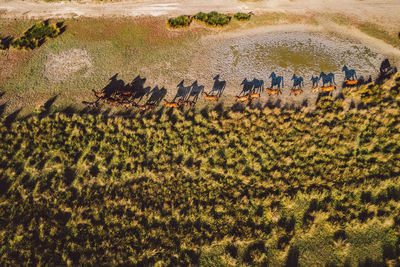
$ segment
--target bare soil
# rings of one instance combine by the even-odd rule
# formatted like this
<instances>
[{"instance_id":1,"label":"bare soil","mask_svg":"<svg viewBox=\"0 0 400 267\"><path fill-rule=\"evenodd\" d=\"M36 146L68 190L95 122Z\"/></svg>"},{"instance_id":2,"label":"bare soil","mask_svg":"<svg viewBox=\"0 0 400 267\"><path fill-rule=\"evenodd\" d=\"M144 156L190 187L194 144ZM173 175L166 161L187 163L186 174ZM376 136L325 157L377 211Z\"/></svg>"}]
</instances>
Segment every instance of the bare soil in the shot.
<instances>
[{"instance_id":1,"label":"bare soil","mask_svg":"<svg viewBox=\"0 0 400 267\"><path fill-rule=\"evenodd\" d=\"M87 76L91 73L92 64L87 51L80 49L69 49L71 50L64 51L58 54L48 54L44 68L44 75L49 81L53 82L57 82L64 81L70 77L73 74L79 71L82 71L83 76Z\"/></svg>"},{"instance_id":2,"label":"bare soil","mask_svg":"<svg viewBox=\"0 0 400 267\"><path fill-rule=\"evenodd\" d=\"M256 13L275 12L283 12L299 14L314 13L318 13L345 14L360 20L369 21L397 30L400 24L400 16L397 15L400 10L400 1L396 0L387 0L383 1L371 0L327 0L323 1L319 0L275 0L253 1L223 0L214 1L196 0L132 0L116 2L107 2L101 3L89 1L70 1L50 2L26 0L0 0L0 16L5 17L52 18L57 17L68 17L83 16L87 17L120 16L132 16L151 15L153 16L191 14L201 11L205 12L213 10L223 12L252 11Z\"/></svg>"}]
</instances>

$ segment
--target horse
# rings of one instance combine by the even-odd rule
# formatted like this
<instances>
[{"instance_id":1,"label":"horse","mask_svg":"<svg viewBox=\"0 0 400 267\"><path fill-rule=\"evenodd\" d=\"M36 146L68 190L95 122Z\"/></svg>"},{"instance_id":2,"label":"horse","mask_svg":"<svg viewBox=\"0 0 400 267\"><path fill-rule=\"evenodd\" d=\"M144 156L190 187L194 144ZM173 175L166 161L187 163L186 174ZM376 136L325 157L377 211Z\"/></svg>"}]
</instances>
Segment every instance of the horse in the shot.
<instances>
[{"instance_id":1,"label":"horse","mask_svg":"<svg viewBox=\"0 0 400 267\"><path fill-rule=\"evenodd\" d=\"M326 87L321 87L321 90L324 92L328 92L333 91L336 87L333 85Z\"/></svg>"},{"instance_id":2,"label":"horse","mask_svg":"<svg viewBox=\"0 0 400 267\"><path fill-rule=\"evenodd\" d=\"M302 81L304 81L303 77L299 77L294 74L293 75L291 80L293 80L293 85L292 89L294 89L296 87L299 89L301 89L304 84L304 82Z\"/></svg>"},{"instance_id":3,"label":"horse","mask_svg":"<svg viewBox=\"0 0 400 267\"><path fill-rule=\"evenodd\" d=\"M243 96L235 96L236 101L239 102L244 102L249 100L249 94L247 94Z\"/></svg>"},{"instance_id":4,"label":"horse","mask_svg":"<svg viewBox=\"0 0 400 267\"><path fill-rule=\"evenodd\" d=\"M296 89L292 88L290 94L292 95L293 94L295 96L300 94L304 91L301 89Z\"/></svg>"},{"instance_id":5,"label":"horse","mask_svg":"<svg viewBox=\"0 0 400 267\"><path fill-rule=\"evenodd\" d=\"M218 101L218 98L220 98L216 95L207 94L206 92L203 92L203 95L206 100L211 100Z\"/></svg>"},{"instance_id":6,"label":"horse","mask_svg":"<svg viewBox=\"0 0 400 267\"><path fill-rule=\"evenodd\" d=\"M345 72L345 80L352 80L357 79L357 77L356 73L354 69L348 69L346 65L344 65L342 69L342 72Z\"/></svg>"},{"instance_id":7,"label":"horse","mask_svg":"<svg viewBox=\"0 0 400 267\"><path fill-rule=\"evenodd\" d=\"M336 84L334 79L334 75L331 71L329 74L325 74L324 72L321 72L319 78L320 80L321 78L323 82L323 86L325 86L328 82L331 87L333 82L333 84Z\"/></svg>"},{"instance_id":8,"label":"horse","mask_svg":"<svg viewBox=\"0 0 400 267\"><path fill-rule=\"evenodd\" d=\"M243 85L243 88L239 95L248 93L251 93L253 89L254 83L253 84L254 80L253 78L253 81L248 81L247 78L245 78L240 85Z\"/></svg>"},{"instance_id":9,"label":"horse","mask_svg":"<svg viewBox=\"0 0 400 267\"><path fill-rule=\"evenodd\" d=\"M163 99L164 102L166 107L172 107L170 108L174 107L177 108L178 106L179 105L175 102L168 102L167 100Z\"/></svg>"},{"instance_id":10,"label":"horse","mask_svg":"<svg viewBox=\"0 0 400 267\"><path fill-rule=\"evenodd\" d=\"M98 101L93 102L83 101L82 100L82 104L83 104L89 107L99 107L99 105Z\"/></svg>"},{"instance_id":11,"label":"horse","mask_svg":"<svg viewBox=\"0 0 400 267\"><path fill-rule=\"evenodd\" d=\"M252 93L248 94L250 99L259 98L260 98L260 93Z\"/></svg>"},{"instance_id":12,"label":"horse","mask_svg":"<svg viewBox=\"0 0 400 267\"><path fill-rule=\"evenodd\" d=\"M93 88L92 90L94 94L98 99L98 100L101 99L105 98L105 93L100 92L96 92Z\"/></svg>"},{"instance_id":13,"label":"horse","mask_svg":"<svg viewBox=\"0 0 400 267\"><path fill-rule=\"evenodd\" d=\"M253 85L253 89L252 92L254 93L258 92L262 92L263 90L264 85L264 81L263 80L259 80L255 78L252 81Z\"/></svg>"},{"instance_id":14,"label":"horse","mask_svg":"<svg viewBox=\"0 0 400 267\"><path fill-rule=\"evenodd\" d=\"M312 87L314 88L318 88L318 85L320 77L318 76L316 76L312 75L311 80L313 84Z\"/></svg>"},{"instance_id":15,"label":"horse","mask_svg":"<svg viewBox=\"0 0 400 267\"><path fill-rule=\"evenodd\" d=\"M182 100L178 100L178 106L181 107L188 106L192 107L194 106L196 102L194 101L188 100L184 100L180 99Z\"/></svg>"},{"instance_id":16,"label":"horse","mask_svg":"<svg viewBox=\"0 0 400 267\"><path fill-rule=\"evenodd\" d=\"M279 95L279 93L281 93L279 89L275 90L272 90L268 88L266 88L266 90L268 93L268 95L275 95L273 94Z\"/></svg>"},{"instance_id":17,"label":"horse","mask_svg":"<svg viewBox=\"0 0 400 267\"><path fill-rule=\"evenodd\" d=\"M156 105L157 104L147 103L143 105L132 105L138 108L139 110L143 111L152 110Z\"/></svg>"},{"instance_id":18,"label":"horse","mask_svg":"<svg viewBox=\"0 0 400 267\"><path fill-rule=\"evenodd\" d=\"M212 90L208 93L211 94L215 91L218 93L216 95L220 98L226 86L226 81L221 81L219 80L220 76L219 74L213 78L214 80L214 84Z\"/></svg>"},{"instance_id":19,"label":"horse","mask_svg":"<svg viewBox=\"0 0 400 267\"><path fill-rule=\"evenodd\" d=\"M277 75L273 72L272 72L269 77L270 78L272 79L271 84L271 90L275 85L278 86L278 90L280 91L280 86L282 82L282 89L284 86L284 81L282 76L275 76Z\"/></svg>"}]
</instances>

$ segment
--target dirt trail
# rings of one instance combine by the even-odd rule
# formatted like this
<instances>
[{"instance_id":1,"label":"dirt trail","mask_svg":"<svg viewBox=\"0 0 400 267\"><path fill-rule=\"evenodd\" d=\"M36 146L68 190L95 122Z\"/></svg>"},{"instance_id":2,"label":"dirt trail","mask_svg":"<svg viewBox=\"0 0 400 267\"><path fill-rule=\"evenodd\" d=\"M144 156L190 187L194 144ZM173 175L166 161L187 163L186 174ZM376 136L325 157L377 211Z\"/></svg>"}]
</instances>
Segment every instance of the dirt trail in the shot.
<instances>
[{"instance_id":1,"label":"dirt trail","mask_svg":"<svg viewBox=\"0 0 400 267\"><path fill-rule=\"evenodd\" d=\"M302 14L307 13L335 13L346 14L357 18L363 20L371 21L394 29L400 25L400 16L397 15L400 10L400 1L396 0L387 0L383 1L373 0L327 0L323 1L319 0L269 0L250 2L235 0L218 0L214 1L196 0L136 0L116 2L97 3L93 3L89 1L79 2L55 2L51 3L40 1L24 0L0 0L0 16L5 17L51 18L56 17L65 17L84 16L91 17L114 16L129 16L152 15L152 16L190 14L201 11L205 12L214 10L221 12L252 11L256 13L271 12L285 12Z\"/></svg>"}]
</instances>

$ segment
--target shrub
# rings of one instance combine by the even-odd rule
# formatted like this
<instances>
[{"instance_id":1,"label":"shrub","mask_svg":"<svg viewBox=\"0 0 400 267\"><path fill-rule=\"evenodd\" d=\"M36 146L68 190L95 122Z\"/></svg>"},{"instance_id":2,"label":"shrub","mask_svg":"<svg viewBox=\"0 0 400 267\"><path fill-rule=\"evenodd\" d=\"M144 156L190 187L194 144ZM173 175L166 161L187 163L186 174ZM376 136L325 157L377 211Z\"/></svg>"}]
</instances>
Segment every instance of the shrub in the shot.
<instances>
[{"instance_id":1,"label":"shrub","mask_svg":"<svg viewBox=\"0 0 400 267\"><path fill-rule=\"evenodd\" d=\"M49 25L47 21L45 21L36 24L26 31L23 36L12 41L11 46L17 49L33 49L42 45L47 39L54 38L64 31L66 30L62 23L58 23L55 25Z\"/></svg>"},{"instance_id":2,"label":"shrub","mask_svg":"<svg viewBox=\"0 0 400 267\"><path fill-rule=\"evenodd\" d=\"M231 18L230 16L223 14L218 13L213 11L213 12L208 13L204 13L200 12L193 16L194 19L205 22L207 25L214 26L222 26L226 25L230 22Z\"/></svg>"},{"instance_id":3,"label":"shrub","mask_svg":"<svg viewBox=\"0 0 400 267\"><path fill-rule=\"evenodd\" d=\"M251 14L243 13L237 12L239 13L234 14L234 18L240 21L245 21L250 20L251 16Z\"/></svg>"},{"instance_id":4,"label":"shrub","mask_svg":"<svg viewBox=\"0 0 400 267\"><path fill-rule=\"evenodd\" d=\"M181 27L185 27L190 25L192 21L192 17L185 15L183 15L181 16L168 19L168 24L169 26L174 28Z\"/></svg>"}]
</instances>

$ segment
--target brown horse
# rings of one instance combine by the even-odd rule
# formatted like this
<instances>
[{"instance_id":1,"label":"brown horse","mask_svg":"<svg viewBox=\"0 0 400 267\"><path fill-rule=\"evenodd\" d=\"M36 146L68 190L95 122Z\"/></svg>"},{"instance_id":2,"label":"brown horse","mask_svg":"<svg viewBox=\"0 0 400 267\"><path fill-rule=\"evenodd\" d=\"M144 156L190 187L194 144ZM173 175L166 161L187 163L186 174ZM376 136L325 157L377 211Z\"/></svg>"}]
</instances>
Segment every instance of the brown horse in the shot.
<instances>
[{"instance_id":1,"label":"brown horse","mask_svg":"<svg viewBox=\"0 0 400 267\"><path fill-rule=\"evenodd\" d=\"M185 100L180 99L179 101L178 99L178 105L182 107L186 106L190 106L193 107L195 105L195 101Z\"/></svg>"},{"instance_id":2,"label":"brown horse","mask_svg":"<svg viewBox=\"0 0 400 267\"><path fill-rule=\"evenodd\" d=\"M96 92L96 91L92 89L92 91L93 91L95 96L100 99L100 98L104 98L105 96L105 94L100 92Z\"/></svg>"},{"instance_id":3,"label":"brown horse","mask_svg":"<svg viewBox=\"0 0 400 267\"><path fill-rule=\"evenodd\" d=\"M165 106L168 107L174 108L173 107L177 108L178 107L178 103L174 102L168 102L167 100L163 99L164 103L165 101Z\"/></svg>"},{"instance_id":4,"label":"brown horse","mask_svg":"<svg viewBox=\"0 0 400 267\"><path fill-rule=\"evenodd\" d=\"M345 80L345 84L348 85L356 85L358 82L358 80Z\"/></svg>"},{"instance_id":5,"label":"brown horse","mask_svg":"<svg viewBox=\"0 0 400 267\"><path fill-rule=\"evenodd\" d=\"M98 107L99 105L100 104L96 101L94 102L82 101L82 105L83 104L89 107Z\"/></svg>"},{"instance_id":6,"label":"brown horse","mask_svg":"<svg viewBox=\"0 0 400 267\"><path fill-rule=\"evenodd\" d=\"M295 96L300 94L304 91L301 89L291 89L290 95L291 94L292 95L293 94Z\"/></svg>"},{"instance_id":7,"label":"brown horse","mask_svg":"<svg viewBox=\"0 0 400 267\"><path fill-rule=\"evenodd\" d=\"M268 93L268 95L279 95L280 91L279 89L275 90L267 88L265 88Z\"/></svg>"},{"instance_id":8,"label":"brown horse","mask_svg":"<svg viewBox=\"0 0 400 267\"><path fill-rule=\"evenodd\" d=\"M249 96L250 99L259 98L260 98L260 94L258 93L250 93Z\"/></svg>"},{"instance_id":9,"label":"brown horse","mask_svg":"<svg viewBox=\"0 0 400 267\"><path fill-rule=\"evenodd\" d=\"M248 101L250 96L248 95L250 94L247 94L243 96L235 96L236 101L239 102L243 102Z\"/></svg>"},{"instance_id":10,"label":"brown horse","mask_svg":"<svg viewBox=\"0 0 400 267\"><path fill-rule=\"evenodd\" d=\"M203 95L206 100L209 100L218 101L218 96L214 95L207 94L206 92L203 92Z\"/></svg>"},{"instance_id":11,"label":"brown horse","mask_svg":"<svg viewBox=\"0 0 400 267\"><path fill-rule=\"evenodd\" d=\"M137 108L142 111L151 110L157 105L153 104L145 104L143 105L136 105Z\"/></svg>"},{"instance_id":12,"label":"brown horse","mask_svg":"<svg viewBox=\"0 0 400 267\"><path fill-rule=\"evenodd\" d=\"M334 90L335 88L335 86L333 85L325 87L321 87L321 90L324 92L329 92Z\"/></svg>"}]
</instances>

